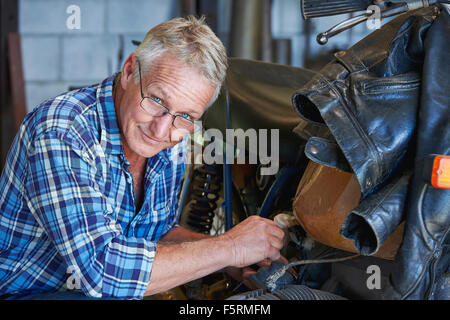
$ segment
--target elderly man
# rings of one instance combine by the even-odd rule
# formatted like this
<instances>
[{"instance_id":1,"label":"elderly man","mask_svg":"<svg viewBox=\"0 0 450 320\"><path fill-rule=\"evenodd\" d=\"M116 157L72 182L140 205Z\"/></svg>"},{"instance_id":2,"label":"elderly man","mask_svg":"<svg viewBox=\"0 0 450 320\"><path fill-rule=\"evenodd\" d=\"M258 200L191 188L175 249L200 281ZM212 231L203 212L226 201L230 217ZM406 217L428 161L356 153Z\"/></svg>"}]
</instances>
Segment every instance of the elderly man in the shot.
<instances>
[{"instance_id":1,"label":"elderly man","mask_svg":"<svg viewBox=\"0 0 450 320\"><path fill-rule=\"evenodd\" d=\"M217 97L225 77L227 60L224 47L202 19L191 18L177 18L151 29L137 50L128 57L121 72L96 85L67 93L42 103L27 116L12 146L0 182L0 295L10 295L14 298L29 297L61 297L71 289L79 289L83 296L95 298L137 299L169 289L219 270L235 270L267 259L278 260L284 233L272 221L253 216L220 236L212 237L194 233L178 225L177 199L183 174L187 135L195 131L195 122Z\"/></svg>"}]
</instances>

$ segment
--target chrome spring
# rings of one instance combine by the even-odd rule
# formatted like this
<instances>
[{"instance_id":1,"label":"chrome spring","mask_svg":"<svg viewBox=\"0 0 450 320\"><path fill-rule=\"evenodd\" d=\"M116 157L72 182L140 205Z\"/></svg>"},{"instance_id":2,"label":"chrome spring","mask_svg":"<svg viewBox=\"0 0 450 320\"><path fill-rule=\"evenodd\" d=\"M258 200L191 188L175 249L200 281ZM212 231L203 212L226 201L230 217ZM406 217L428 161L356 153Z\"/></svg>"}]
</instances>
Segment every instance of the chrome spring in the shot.
<instances>
[{"instance_id":1,"label":"chrome spring","mask_svg":"<svg viewBox=\"0 0 450 320\"><path fill-rule=\"evenodd\" d=\"M217 201L219 197L219 193L221 189L222 179L221 175L222 171L222 166L218 165L204 165L194 170L192 181L192 201L189 207L189 210L187 214L187 225L197 232L209 234L211 229L216 209L217 209Z\"/></svg>"}]
</instances>

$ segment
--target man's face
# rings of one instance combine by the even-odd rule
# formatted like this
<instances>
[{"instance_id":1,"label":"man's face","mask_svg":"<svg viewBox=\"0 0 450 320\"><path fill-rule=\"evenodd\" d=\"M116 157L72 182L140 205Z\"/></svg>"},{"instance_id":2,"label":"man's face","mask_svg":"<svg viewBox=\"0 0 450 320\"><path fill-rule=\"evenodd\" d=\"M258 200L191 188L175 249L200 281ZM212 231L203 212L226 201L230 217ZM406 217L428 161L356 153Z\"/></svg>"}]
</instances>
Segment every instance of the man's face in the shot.
<instances>
[{"instance_id":1,"label":"man's face","mask_svg":"<svg viewBox=\"0 0 450 320\"><path fill-rule=\"evenodd\" d=\"M158 102L166 107L172 115L166 114L160 117L153 116L144 110L141 105L142 100L140 83L135 83L133 76L134 68L139 68L138 63L133 53L125 63L120 84L124 92L119 100L120 102L116 109L118 116L119 127L122 132L125 147L142 157L149 158L163 150L179 143L188 132L177 130L173 125L173 115L180 115L184 118L194 121L201 117L212 97L215 91L215 87L195 70L185 65L170 53L165 53L154 61L150 70L141 74L143 95L148 99L147 103L154 103Z\"/></svg>"}]
</instances>

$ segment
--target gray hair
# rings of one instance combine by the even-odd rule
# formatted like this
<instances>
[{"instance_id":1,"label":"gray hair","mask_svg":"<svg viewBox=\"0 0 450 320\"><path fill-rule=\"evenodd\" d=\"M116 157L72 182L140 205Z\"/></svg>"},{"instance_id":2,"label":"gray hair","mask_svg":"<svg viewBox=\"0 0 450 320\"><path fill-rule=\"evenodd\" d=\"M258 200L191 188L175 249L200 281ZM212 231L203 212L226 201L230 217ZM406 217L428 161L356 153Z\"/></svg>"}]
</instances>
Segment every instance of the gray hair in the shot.
<instances>
[{"instance_id":1,"label":"gray hair","mask_svg":"<svg viewBox=\"0 0 450 320\"><path fill-rule=\"evenodd\" d=\"M197 70L216 87L216 91L208 106L212 104L218 97L222 84L225 79L228 65L226 50L221 42L214 33L207 25L204 16L198 19L193 16L189 16L186 18L176 18L158 25L149 31L142 42L135 51L138 60L144 73L150 69L152 62L166 52L170 52L181 61ZM139 81L138 71L136 67L134 75L135 82Z\"/></svg>"}]
</instances>

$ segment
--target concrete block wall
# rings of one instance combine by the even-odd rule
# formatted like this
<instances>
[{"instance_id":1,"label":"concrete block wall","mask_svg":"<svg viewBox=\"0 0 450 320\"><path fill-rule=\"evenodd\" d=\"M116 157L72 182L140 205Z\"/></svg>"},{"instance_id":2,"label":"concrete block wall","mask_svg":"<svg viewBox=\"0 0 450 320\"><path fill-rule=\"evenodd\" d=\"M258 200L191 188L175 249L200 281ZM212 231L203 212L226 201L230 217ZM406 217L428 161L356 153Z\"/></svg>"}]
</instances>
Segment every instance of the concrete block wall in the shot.
<instances>
[{"instance_id":1,"label":"concrete block wall","mask_svg":"<svg viewBox=\"0 0 450 320\"><path fill-rule=\"evenodd\" d=\"M158 24L171 18L176 15L176 0L23 0L19 0L19 31L22 37L22 54L27 100L27 107L29 111L46 99L67 91L69 87L77 87L97 83L120 69L124 61L135 48L131 41L143 39L147 31ZM66 24L74 12L66 10L72 5L80 7L80 29L70 29Z\"/></svg>"},{"instance_id":2,"label":"concrete block wall","mask_svg":"<svg viewBox=\"0 0 450 320\"><path fill-rule=\"evenodd\" d=\"M120 69L124 61L135 48L131 41L143 39L147 31L156 25L178 15L178 0L19 0L19 30L22 36L22 47L28 111L46 99L67 91L69 87L78 87L97 83ZM272 13L272 34L274 38L286 38L292 40L292 65L303 68L305 47L309 44L311 56L325 51L346 49L361 39L370 32L365 24L332 38L326 46L319 46L315 40L317 34L328 29L349 16L345 15L311 20L313 24L313 35L307 36L304 32L304 22L301 15L300 0L273 0ZM227 47L231 24L232 0L218 0L218 35ZM80 8L80 29L69 29L66 24L72 13L66 10L73 4Z\"/></svg>"}]
</instances>

